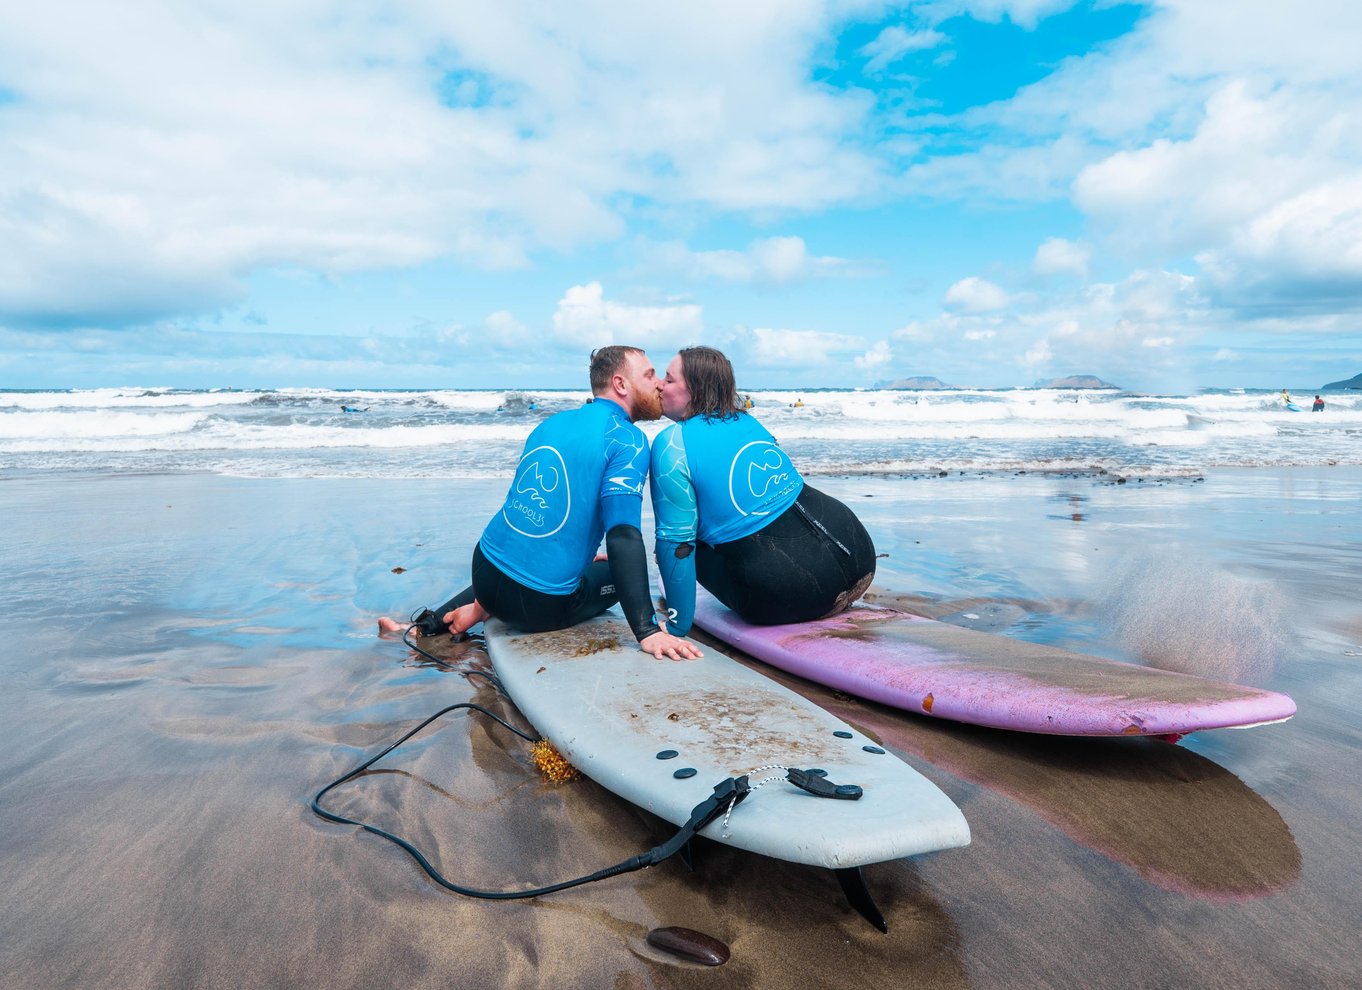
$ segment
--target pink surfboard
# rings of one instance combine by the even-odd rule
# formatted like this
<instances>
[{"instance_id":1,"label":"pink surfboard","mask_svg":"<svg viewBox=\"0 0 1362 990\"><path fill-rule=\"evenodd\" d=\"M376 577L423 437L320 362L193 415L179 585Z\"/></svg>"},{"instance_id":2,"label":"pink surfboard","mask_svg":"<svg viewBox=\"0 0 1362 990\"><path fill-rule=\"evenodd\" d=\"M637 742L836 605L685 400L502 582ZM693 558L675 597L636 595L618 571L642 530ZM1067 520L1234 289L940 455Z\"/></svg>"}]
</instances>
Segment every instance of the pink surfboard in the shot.
<instances>
[{"instance_id":1,"label":"pink surfboard","mask_svg":"<svg viewBox=\"0 0 1362 990\"><path fill-rule=\"evenodd\" d=\"M923 715L991 727L1047 734L1101 736L1142 735L1175 737L1203 729L1252 726L1289 719L1297 710L1293 699L1284 694L1095 657L972 630L896 610L860 603L832 618L807 623L775 626L752 626L698 587L695 623L710 634L774 666L835 689Z\"/></svg>"}]
</instances>

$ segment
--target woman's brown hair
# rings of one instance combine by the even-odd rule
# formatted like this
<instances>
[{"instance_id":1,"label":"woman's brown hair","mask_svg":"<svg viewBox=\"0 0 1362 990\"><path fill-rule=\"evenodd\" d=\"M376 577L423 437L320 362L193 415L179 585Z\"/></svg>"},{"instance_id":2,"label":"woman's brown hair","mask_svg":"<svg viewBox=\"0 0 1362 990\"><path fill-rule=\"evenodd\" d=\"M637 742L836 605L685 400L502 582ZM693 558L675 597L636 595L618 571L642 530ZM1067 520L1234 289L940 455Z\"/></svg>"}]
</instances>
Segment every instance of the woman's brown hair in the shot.
<instances>
[{"instance_id":1,"label":"woman's brown hair","mask_svg":"<svg viewBox=\"0 0 1362 990\"><path fill-rule=\"evenodd\" d=\"M708 418L726 419L737 415L742 407L738 396L733 368L728 358L719 350L705 346L692 346L679 350L682 374L691 397L688 412L690 416L704 416Z\"/></svg>"}]
</instances>

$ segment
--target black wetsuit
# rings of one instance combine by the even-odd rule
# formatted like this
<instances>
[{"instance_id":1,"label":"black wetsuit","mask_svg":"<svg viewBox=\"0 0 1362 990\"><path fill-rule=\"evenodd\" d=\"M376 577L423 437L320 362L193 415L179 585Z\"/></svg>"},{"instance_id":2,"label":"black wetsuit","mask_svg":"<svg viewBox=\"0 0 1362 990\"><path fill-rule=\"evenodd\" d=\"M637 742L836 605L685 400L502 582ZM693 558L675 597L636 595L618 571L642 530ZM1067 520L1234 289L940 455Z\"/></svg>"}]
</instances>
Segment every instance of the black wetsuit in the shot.
<instances>
[{"instance_id":1,"label":"black wetsuit","mask_svg":"<svg viewBox=\"0 0 1362 990\"><path fill-rule=\"evenodd\" d=\"M840 611L860 597L874 578L876 554L869 533L846 505L805 483L796 503L760 531L732 541L713 545L697 541L695 567L698 582L748 622L765 625L810 621Z\"/></svg>"}]
</instances>

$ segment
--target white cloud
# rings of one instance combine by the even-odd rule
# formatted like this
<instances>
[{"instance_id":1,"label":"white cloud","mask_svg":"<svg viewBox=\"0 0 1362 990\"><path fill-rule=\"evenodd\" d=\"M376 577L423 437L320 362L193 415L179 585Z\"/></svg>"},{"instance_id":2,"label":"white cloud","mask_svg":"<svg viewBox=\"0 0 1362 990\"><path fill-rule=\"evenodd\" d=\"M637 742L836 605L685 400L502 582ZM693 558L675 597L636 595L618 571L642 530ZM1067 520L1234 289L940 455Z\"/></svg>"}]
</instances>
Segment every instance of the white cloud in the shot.
<instances>
[{"instance_id":1,"label":"white cloud","mask_svg":"<svg viewBox=\"0 0 1362 990\"><path fill-rule=\"evenodd\" d=\"M570 287L559 301L552 319L553 335L559 343L572 347L592 349L611 344L630 344L650 349L657 347L677 347L700 341L703 332L702 307L694 304L680 304L665 306L632 305L606 300L601 282Z\"/></svg>"},{"instance_id":2,"label":"white cloud","mask_svg":"<svg viewBox=\"0 0 1362 990\"><path fill-rule=\"evenodd\" d=\"M83 5L78 29L61 5L10 4L0 7L0 64L14 100L0 107L0 210L5 259L0 264L0 316L29 321L139 320L166 313L211 309L240 297L251 273L283 266L332 273L404 267L447 256L482 267L524 266L533 254L618 238L626 226L621 201L637 198L694 210L813 210L873 192L883 182L884 169L858 138L874 103L863 90L840 91L811 81L807 65L836 18L822 5L688 5L660 8L606 2L564 7L523 2L449 4L426 0L373 8L318 0L207 6L160 0L133 0L116 8Z\"/></svg>"},{"instance_id":3,"label":"white cloud","mask_svg":"<svg viewBox=\"0 0 1362 990\"><path fill-rule=\"evenodd\" d=\"M938 46L947 40L946 36L932 29L909 31L897 25L886 27L873 41L858 49L858 54L869 57L864 71L871 74L879 73L905 55L915 51L929 50Z\"/></svg>"},{"instance_id":4,"label":"white cloud","mask_svg":"<svg viewBox=\"0 0 1362 990\"><path fill-rule=\"evenodd\" d=\"M1001 309L1008 303L1007 295L998 285L976 276L970 276L955 282L945 293L944 301L946 306L952 309L969 313L979 313Z\"/></svg>"},{"instance_id":5,"label":"white cloud","mask_svg":"<svg viewBox=\"0 0 1362 990\"><path fill-rule=\"evenodd\" d=\"M531 328L517 320L510 311L500 310L488 315L484 322L485 333L482 339L491 346L503 349L519 349L535 343L535 335Z\"/></svg>"},{"instance_id":6,"label":"white cloud","mask_svg":"<svg viewBox=\"0 0 1362 990\"><path fill-rule=\"evenodd\" d=\"M1219 90L1206 103L1205 116L1193 135L1184 140L1159 139L1144 148L1119 152L1083 170L1073 184L1077 204L1127 244L1163 252L1187 252L1227 245L1239 232L1303 192L1335 177L1340 167L1355 173L1357 163L1350 157L1357 141L1313 101L1282 91L1256 97L1245 84L1235 82ZM1347 152L1348 162L1340 161L1340 152Z\"/></svg>"},{"instance_id":7,"label":"white cloud","mask_svg":"<svg viewBox=\"0 0 1362 990\"><path fill-rule=\"evenodd\" d=\"M1210 0L1155 0L1128 34L1064 63L1013 97L951 116L922 117L916 123L926 146L904 176L906 191L972 201L1070 198L1088 216L1090 236L1101 243L1103 259L1123 258L1134 267L1157 267L1195 255L1224 305L1270 309L1362 306L1358 191L1362 151L1362 6L1345 0L1314 0L1303 12L1270 0L1245 0L1232 11ZM1047 14L1041 7L985 3L940 5L942 15L968 8L978 18L1007 14L1019 23ZM1047 258L1039 251L1034 263L1038 275L1078 270L1078 258ZM950 153L935 157L931 134L948 134Z\"/></svg>"},{"instance_id":8,"label":"white cloud","mask_svg":"<svg viewBox=\"0 0 1362 990\"><path fill-rule=\"evenodd\" d=\"M697 279L708 278L762 285L782 285L814 278L862 274L866 267L845 258L809 255L803 239L797 236L776 236L752 241L744 251L727 250L691 251L681 241L657 245L646 252L652 265Z\"/></svg>"},{"instance_id":9,"label":"white cloud","mask_svg":"<svg viewBox=\"0 0 1362 990\"><path fill-rule=\"evenodd\" d=\"M855 366L864 370L875 370L885 367L891 362L893 355L889 341L883 340L875 343L862 355L855 357Z\"/></svg>"},{"instance_id":10,"label":"white cloud","mask_svg":"<svg viewBox=\"0 0 1362 990\"><path fill-rule=\"evenodd\" d=\"M984 21L997 22L1006 17L1023 28L1033 28L1041 19L1068 9L1076 4L1077 0L952 0L936 0L927 4L928 9L936 8L940 11L937 16L948 15L958 10Z\"/></svg>"},{"instance_id":11,"label":"white cloud","mask_svg":"<svg viewBox=\"0 0 1362 990\"><path fill-rule=\"evenodd\" d=\"M1021 358L1019 362L1024 368L1030 369L1034 372L1042 369L1052 361L1054 356L1050 343L1047 339L1042 338L1034 343Z\"/></svg>"},{"instance_id":12,"label":"white cloud","mask_svg":"<svg viewBox=\"0 0 1362 990\"><path fill-rule=\"evenodd\" d=\"M1222 88L1206 103L1206 117L1184 141L1159 140L1142 149L1119 153L1085 170L1075 183L1076 199L1124 250L1148 257L1192 253L1206 278L1203 290L1227 307L1306 313L1324 306L1339 310L1362 307L1362 140L1362 113L1343 111L1315 95L1283 87L1260 96L1240 82Z\"/></svg>"},{"instance_id":13,"label":"white cloud","mask_svg":"<svg viewBox=\"0 0 1362 990\"><path fill-rule=\"evenodd\" d=\"M1032 269L1036 274L1044 276L1062 274L1070 274L1086 278L1091 254L1091 247L1061 238L1049 238L1038 247L1033 260Z\"/></svg>"},{"instance_id":14,"label":"white cloud","mask_svg":"<svg viewBox=\"0 0 1362 990\"><path fill-rule=\"evenodd\" d=\"M1186 377L1188 347L1213 333L1224 332L1234 321L1207 303L1197 279L1175 272L1144 268L1119 281L1092 283L1043 295L1001 293L1008 298L1004 307L983 312L944 310L934 317L914 321L891 333L889 365L930 369L945 380L976 381L1003 367L1021 367L1034 377L1049 365L1124 382L1168 382Z\"/></svg>"},{"instance_id":15,"label":"white cloud","mask_svg":"<svg viewBox=\"0 0 1362 990\"><path fill-rule=\"evenodd\" d=\"M765 328L755 328L750 333L749 356L758 365L783 367L788 366L798 367L811 366L830 362L833 358L864 354L867 349L867 341L861 337L821 331Z\"/></svg>"}]
</instances>

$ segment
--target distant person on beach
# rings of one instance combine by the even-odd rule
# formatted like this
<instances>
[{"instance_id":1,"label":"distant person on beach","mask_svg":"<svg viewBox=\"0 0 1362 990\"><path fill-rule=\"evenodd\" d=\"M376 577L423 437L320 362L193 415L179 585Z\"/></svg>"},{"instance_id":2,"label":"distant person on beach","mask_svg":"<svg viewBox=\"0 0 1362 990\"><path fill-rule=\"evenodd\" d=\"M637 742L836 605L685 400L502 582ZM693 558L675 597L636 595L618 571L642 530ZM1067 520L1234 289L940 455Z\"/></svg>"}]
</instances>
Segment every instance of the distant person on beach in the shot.
<instances>
[{"instance_id":1,"label":"distant person on beach","mask_svg":"<svg viewBox=\"0 0 1362 990\"><path fill-rule=\"evenodd\" d=\"M472 585L435 610L424 610L414 621L421 633L429 636L446 630L455 635L494 615L520 631L539 632L566 628L593 617L619 601L642 650L659 659L696 659L703 655L695 645L660 629L656 622L641 531L642 494L649 466L649 443L634 421L653 421L660 417L662 386L641 348L609 345L591 355L590 379L594 402L546 418L529 435L502 508L487 525L472 554ZM384 616L378 620L379 633L403 631L409 625ZM596 554L604 535L608 555L603 560Z\"/></svg>"},{"instance_id":2,"label":"distant person on beach","mask_svg":"<svg viewBox=\"0 0 1362 990\"><path fill-rule=\"evenodd\" d=\"M809 621L841 612L864 593L875 573L875 550L868 532L847 506L808 485L765 428L741 408L731 362L720 352L707 346L684 348L669 364L663 386L662 412L675 422L656 437L652 453L651 491L656 522L656 558L665 584L669 631L683 636L692 626L697 581L747 621L765 625Z\"/></svg>"},{"instance_id":3,"label":"distant person on beach","mask_svg":"<svg viewBox=\"0 0 1362 990\"><path fill-rule=\"evenodd\" d=\"M1312 412L1323 412L1325 405L1324 401L1318 393L1314 398L1312 406Z\"/></svg>"}]
</instances>

